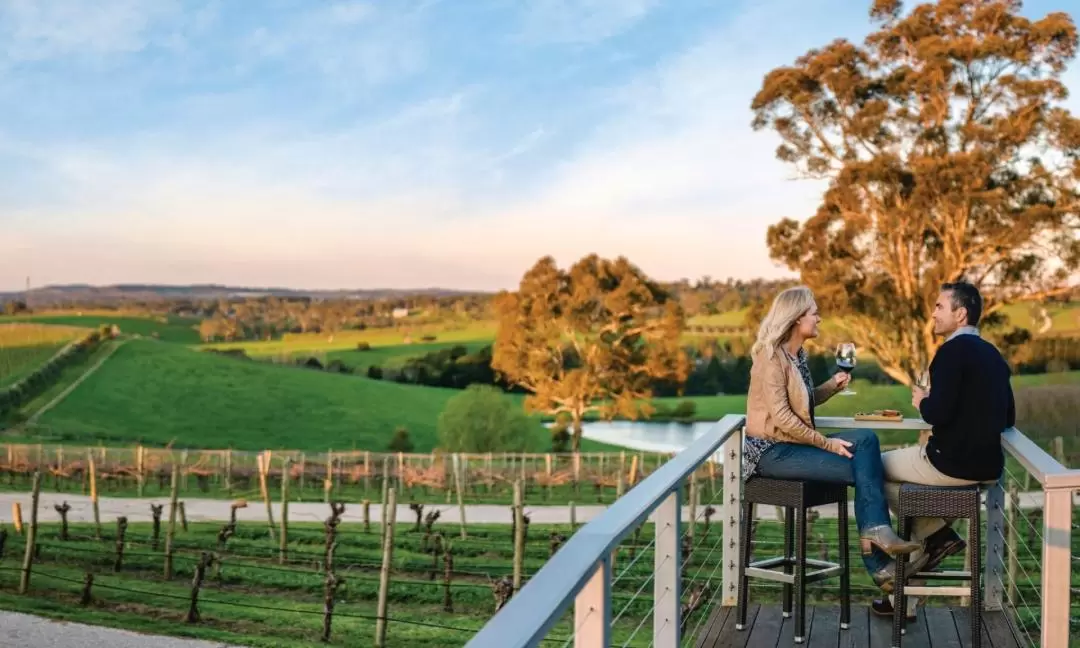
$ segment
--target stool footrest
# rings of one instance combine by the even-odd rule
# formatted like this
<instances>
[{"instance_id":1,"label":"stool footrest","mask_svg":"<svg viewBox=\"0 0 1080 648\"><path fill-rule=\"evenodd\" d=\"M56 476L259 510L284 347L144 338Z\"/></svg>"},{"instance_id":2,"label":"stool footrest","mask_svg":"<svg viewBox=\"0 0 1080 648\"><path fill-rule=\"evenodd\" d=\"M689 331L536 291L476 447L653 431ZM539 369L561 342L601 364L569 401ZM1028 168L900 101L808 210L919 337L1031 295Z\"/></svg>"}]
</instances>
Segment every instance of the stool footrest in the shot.
<instances>
[{"instance_id":1,"label":"stool footrest","mask_svg":"<svg viewBox=\"0 0 1080 648\"><path fill-rule=\"evenodd\" d=\"M788 574L768 569L764 569L751 567L745 570L746 577L751 578L755 578L788 584L794 584L795 580L795 574ZM805 572L803 580L806 583L814 582L835 577L843 573L843 568L839 565L832 565L817 570Z\"/></svg>"},{"instance_id":2,"label":"stool footrest","mask_svg":"<svg viewBox=\"0 0 1080 648\"><path fill-rule=\"evenodd\" d=\"M913 575L905 575L910 580L926 580L930 579L948 581L969 581L973 578L971 572L967 571L931 571L927 572L919 572Z\"/></svg>"},{"instance_id":3,"label":"stool footrest","mask_svg":"<svg viewBox=\"0 0 1080 648\"><path fill-rule=\"evenodd\" d=\"M971 596L971 588L968 586L921 586L905 585L904 590L905 596L938 596L961 597L967 597Z\"/></svg>"}]
</instances>

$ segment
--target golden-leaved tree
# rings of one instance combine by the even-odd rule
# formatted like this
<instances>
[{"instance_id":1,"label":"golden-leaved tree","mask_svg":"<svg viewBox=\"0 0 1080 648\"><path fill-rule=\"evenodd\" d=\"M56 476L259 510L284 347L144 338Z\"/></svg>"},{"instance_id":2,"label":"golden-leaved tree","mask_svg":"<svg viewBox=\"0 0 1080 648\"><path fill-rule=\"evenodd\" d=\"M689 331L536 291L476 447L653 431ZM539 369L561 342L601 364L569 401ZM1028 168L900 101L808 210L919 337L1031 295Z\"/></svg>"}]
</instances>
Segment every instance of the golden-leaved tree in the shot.
<instances>
[{"instance_id":1,"label":"golden-leaved tree","mask_svg":"<svg viewBox=\"0 0 1080 648\"><path fill-rule=\"evenodd\" d=\"M1068 92L1060 77L1078 48L1076 26L1066 13L1053 13L1035 21L1022 16L1018 0L941 0L904 10L898 0L875 0L869 14L878 27L859 45L842 39L806 53L792 65L770 71L752 102L755 129L770 128L782 139L776 155L807 177L829 181L817 213L802 224L786 219L770 227L768 241L771 256L797 271L854 341L875 354L888 374L906 384L925 367L935 344L929 316L941 283L965 279L982 288L989 314L1010 300L1042 298L1061 290L1080 260L1078 183L1080 179L1080 122L1059 105Z\"/></svg>"},{"instance_id":2,"label":"golden-leaved tree","mask_svg":"<svg viewBox=\"0 0 1080 648\"><path fill-rule=\"evenodd\" d=\"M655 381L685 382L690 367L679 340L684 324L684 315L677 302L625 258L606 260L590 254L565 271L559 268L551 257L542 258L524 275L516 292L500 293L495 302L498 329L494 345L492 366L504 379L529 391L525 406L529 411L569 417L572 424L572 448L579 450L583 419L587 413L598 412L607 419L619 415L632 418L653 412L647 401Z\"/></svg>"}]
</instances>

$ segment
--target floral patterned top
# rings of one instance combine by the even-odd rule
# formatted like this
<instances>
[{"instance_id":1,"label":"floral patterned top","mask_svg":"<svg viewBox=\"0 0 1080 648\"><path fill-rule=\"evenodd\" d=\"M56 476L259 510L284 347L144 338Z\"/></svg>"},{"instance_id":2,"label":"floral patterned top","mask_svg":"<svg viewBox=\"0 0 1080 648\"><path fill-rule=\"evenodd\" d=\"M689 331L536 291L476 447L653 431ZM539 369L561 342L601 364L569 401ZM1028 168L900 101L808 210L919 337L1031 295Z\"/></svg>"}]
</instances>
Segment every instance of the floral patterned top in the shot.
<instances>
[{"instance_id":1,"label":"floral patterned top","mask_svg":"<svg viewBox=\"0 0 1080 648\"><path fill-rule=\"evenodd\" d=\"M778 442L751 436L744 436L742 459L742 473L744 482L754 475L761 457ZM810 406L811 426L816 427L814 412L814 383L808 366L806 349L800 349L796 356L792 357L785 349L781 349L795 365L800 373L808 393Z\"/></svg>"}]
</instances>

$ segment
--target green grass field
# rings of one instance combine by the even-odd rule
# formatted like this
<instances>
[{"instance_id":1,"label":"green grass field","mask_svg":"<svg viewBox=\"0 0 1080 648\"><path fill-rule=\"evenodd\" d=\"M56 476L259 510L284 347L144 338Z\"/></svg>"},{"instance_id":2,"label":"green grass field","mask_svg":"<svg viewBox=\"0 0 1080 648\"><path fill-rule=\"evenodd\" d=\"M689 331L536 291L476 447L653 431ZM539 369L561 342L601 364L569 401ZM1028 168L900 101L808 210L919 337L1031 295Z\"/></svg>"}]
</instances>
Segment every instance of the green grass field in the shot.
<instances>
[{"instance_id":1,"label":"green grass field","mask_svg":"<svg viewBox=\"0 0 1080 648\"><path fill-rule=\"evenodd\" d=\"M459 391L402 384L253 361L244 361L147 340L133 340L117 352L104 366L39 421L54 433L46 439L85 444L123 445L140 441L151 446L172 443L180 447L205 448L326 450L326 448L383 451L396 427L406 426L419 453L436 448L436 421L446 402ZM849 416L857 412L886 407L900 409L911 415L908 389L898 386L873 386L856 380L853 385L858 394L849 397L837 396L819 410L822 415ZM745 395L694 397L698 420L713 420L745 409ZM1080 381L1080 372L1016 377L1016 385ZM549 435L537 422L534 450L547 451ZM682 399L660 401L668 409ZM604 449L601 445L584 444L583 450ZM521 396L508 395L520 403Z\"/></svg>"},{"instance_id":2,"label":"green grass field","mask_svg":"<svg viewBox=\"0 0 1080 648\"><path fill-rule=\"evenodd\" d=\"M460 392L453 390L419 387L268 363L238 360L158 342L134 340L118 351L104 366L40 421L45 426L57 430L64 440L79 443L125 444L141 440L148 445L162 445L173 442L182 447L228 447L252 450L283 448L306 450L351 449L384 450L396 426L405 426L419 452L431 450L436 444L436 420L448 399ZM543 450L549 435L538 422L535 429L537 450Z\"/></svg>"},{"instance_id":3,"label":"green grass field","mask_svg":"<svg viewBox=\"0 0 1080 648\"><path fill-rule=\"evenodd\" d=\"M204 346L219 349L241 349L251 356L266 356L289 355L304 352L336 352L356 349L357 343L366 342L374 347L423 346L431 343L421 340L424 335L436 336L434 343L451 343L491 341L494 337L495 331L494 324L489 322L474 322L467 326L449 328L433 325L388 329L370 329L362 331L353 330L340 332L331 336L326 334L286 334L281 340L244 342L215 343Z\"/></svg>"},{"instance_id":4,"label":"green grass field","mask_svg":"<svg viewBox=\"0 0 1080 648\"><path fill-rule=\"evenodd\" d=\"M30 322L54 326L89 328L99 328L106 325L115 325L120 328L121 334L151 337L156 334L163 341L197 345L200 341L198 330L198 320L171 316L159 318L142 317L127 315L112 316L105 312L85 315L53 315L25 316L0 318L0 323L9 322Z\"/></svg>"},{"instance_id":5,"label":"green grass field","mask_svg":"<svg viewBox=\"0 0 1080 648\"><path fill-rule=\"evenodd\" d=\"M64 326L50 326L28 323L8 323L0 320L0 388L16 383L31 373L69 342L86 333L83 329Z\"/></svg>"}]
</instances>

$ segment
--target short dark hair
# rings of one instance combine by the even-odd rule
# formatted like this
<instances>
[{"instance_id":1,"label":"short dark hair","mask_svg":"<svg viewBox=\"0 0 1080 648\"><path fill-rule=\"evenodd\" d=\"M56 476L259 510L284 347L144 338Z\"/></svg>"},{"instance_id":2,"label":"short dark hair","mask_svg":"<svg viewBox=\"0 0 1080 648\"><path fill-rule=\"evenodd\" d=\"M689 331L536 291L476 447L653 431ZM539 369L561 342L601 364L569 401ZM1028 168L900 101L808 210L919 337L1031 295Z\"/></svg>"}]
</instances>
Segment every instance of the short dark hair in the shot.
<instances>
[{"instance_id":1,"label":"short dark hair","mask_svg":"<svg viewBox=\"0 0 1080 648\"><path fill-rule=\"evenodd\" d=\"M957 282L942 284L942 291L950 291L953 310L963 307L967 312L967 325L976 326L981 318L983 307L983 300L979 291L973 284L962 281Z\"/></svg>"}]
</instances>

